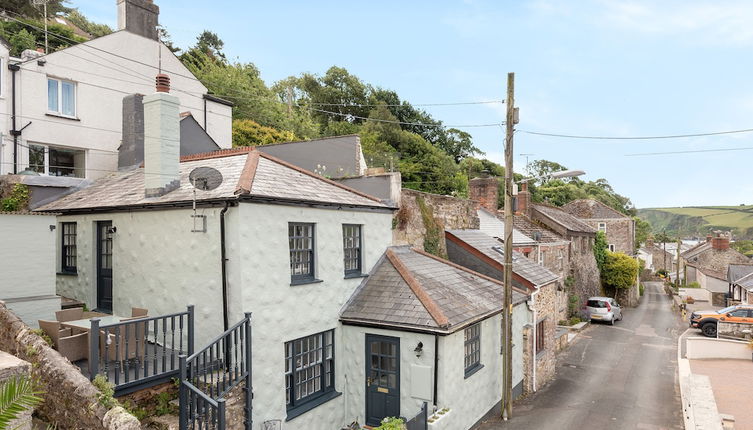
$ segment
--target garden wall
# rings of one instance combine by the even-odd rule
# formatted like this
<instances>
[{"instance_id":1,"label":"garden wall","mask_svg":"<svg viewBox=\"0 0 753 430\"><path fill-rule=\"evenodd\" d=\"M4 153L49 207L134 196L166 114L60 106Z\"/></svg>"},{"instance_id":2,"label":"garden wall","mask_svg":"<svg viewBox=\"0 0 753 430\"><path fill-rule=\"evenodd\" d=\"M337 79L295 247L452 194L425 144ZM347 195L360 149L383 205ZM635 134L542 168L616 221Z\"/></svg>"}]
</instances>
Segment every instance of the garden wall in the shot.
<instances>
[{"instance_id":1,"label":"garden wall","mask_svg":"<svg viewBox=\"0 0 753 430\"><path fill-rule=\"evenodd\" d=\"M32 364L32 376L39 381L44 401L36 410L38 414L51 423L62 429L123 430L137 430L141 428L139 421L121 407L117 406L109 410L98 401L100 393L87 378L82 375L77 367L49 346L41 337L36 334L0 301L0 349Z\"/></svg>"}]
</instances>

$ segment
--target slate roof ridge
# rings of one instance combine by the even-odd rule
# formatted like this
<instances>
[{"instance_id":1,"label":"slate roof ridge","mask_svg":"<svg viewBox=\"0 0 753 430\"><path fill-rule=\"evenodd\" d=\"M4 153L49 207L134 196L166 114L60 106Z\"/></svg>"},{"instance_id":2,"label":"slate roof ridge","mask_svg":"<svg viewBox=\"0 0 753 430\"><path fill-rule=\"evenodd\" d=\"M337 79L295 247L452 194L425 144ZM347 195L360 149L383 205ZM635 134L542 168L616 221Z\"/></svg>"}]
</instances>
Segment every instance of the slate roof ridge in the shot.
<instances>
[{"instance_id":1,"label":"slate roof ridge","mask_svg":"<svg viewBox=\"0 0 753 430\"><path fill-rule=\"evenodd\" d=\"M711 242L703 242L681 253L681 257L685 258L689 258L697 255L711 248Z\"/></svg>"},{"instance_id":2,"label":"slate roof ridge","mask_svg":"<svg viewBox=\"0 0 753 430\"><path fill-rule=\"evenodd\" d=\"M567 209L568 207L573 208L577 205L583 203L591 205L595 204L600 206L605 209L612 212L620 218L628 218L628 216L618 211L611 207L596 199L576 199L562 206L562 208L565 212L569 213L574 216L579 217L575 214L571 213ZM598 218L589 218L592 219L600 219Z\"/></svg>"},{"instance_id":3,"label":"slate roof ridge","mask_svg":"<svg viewBox=\"0 0 753 430\"><path fill-rule=\"evenodd\" d=\"M250 194L259 161L259 151L252 151L247 155L246 162L242 170L235 192L235 194Z\"/></svg>"},{"instance_id":4,"label":"slate roof ridge","mask_svg":"<svg viewBox=\"0 0 753 430\"><path fill-rule=\"evenodd\" d=\"M411 248L411 250L419 254L430 258L435 260L439 262L481 278L499 285L504 286L503 282L460 265L444 259L433 255L425 251L415 248ZM513 286L513 290L525 295L529 295L528 291L523 291Z\"/></svg>"},{"instance_id":5,"label":"slate roof ridge","mask_svg":"<svg viewBox=\"0 0 753 430\"><path fill-rule=\"evenodd\" d=\"M407 283L411 290L423 305L439 327L444 328L449 327L449 321L440 308L423 288L418 280L414 277L410 271L393 250L393 248L388 248L385 254L387 258L392 265L398 272L405 282Z\"/></svg>"},{"instance_id":6,"label":"slate roof ridge","mask_svg":"<svg viewBox=\"0 0 753 430\"><path fill-rule=\"evenodd\" d=\"M561 208L547 204L536 203L531 206L541 214L570 231L574 231L590 233L596 233L595 229L573 215L569 214ZM580 230L574 230L573 227L561 219L557 219L560 215L569 222L571 222ZM543 211L537 208L542 207L548 209ZM554 213L548 212L550 208Z\"/></svg>"}]
</instances>

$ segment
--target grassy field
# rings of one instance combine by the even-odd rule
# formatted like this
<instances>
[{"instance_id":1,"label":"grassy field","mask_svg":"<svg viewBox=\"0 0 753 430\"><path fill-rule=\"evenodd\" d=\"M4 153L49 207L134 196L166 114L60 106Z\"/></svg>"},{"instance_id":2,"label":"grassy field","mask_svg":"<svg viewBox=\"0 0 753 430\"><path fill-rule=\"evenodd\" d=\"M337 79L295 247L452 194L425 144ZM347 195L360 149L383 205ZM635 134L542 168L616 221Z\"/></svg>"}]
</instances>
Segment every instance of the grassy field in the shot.
<instances>
[{"instance_id":1,"label":"grassy field","mask_svg":"<svg viewBox=\"0 0 753 430\"><path fill-rule=\"evenodd\" d=\"M748 238L753 232L753 205L746 205L742 206L715 206L693 207L653 208L639 209L638 215L652 223L655 232L665 230L679 233L685 235L693 235L702 236L714 229L731 230L740 238Z\"/></svg>"}]
</instances>

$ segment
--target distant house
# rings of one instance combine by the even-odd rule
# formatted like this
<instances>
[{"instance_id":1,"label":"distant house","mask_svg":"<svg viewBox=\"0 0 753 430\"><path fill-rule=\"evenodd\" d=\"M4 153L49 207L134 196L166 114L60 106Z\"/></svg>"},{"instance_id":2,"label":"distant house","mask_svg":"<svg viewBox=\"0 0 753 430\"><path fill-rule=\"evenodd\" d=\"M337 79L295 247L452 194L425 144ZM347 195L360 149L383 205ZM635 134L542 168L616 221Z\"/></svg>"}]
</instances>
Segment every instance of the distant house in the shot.
<instances>
[{"instance_id":1,"label":"distant house","mask_svg":"<svg viewBox=\"0 0 753 430\"><path fill-rule=\"evenodd\" d=\"M576 217L596 230L604 233L606 237L609 250L613 252L621 252L629 255L633 255L635 251L635 221L630 217L613 209L610 207L594 199L579 199L568 203L562 207L562 210Z\"/></svg>"},{"instance_id":2,"label":"distant house","mask_svg":"<svg viewBox=\"0 0 753 430\"><path fill-rule=\"evenodd\" d=\"M652 240L648 239L642 248L642 251L651 256L651 264L649 265L646 259L647 267L656 272L663 270L667 272L674 272L676 269L676 262L677 256L671 252L671 248L666 250L667 243L656 243Z\"/></svg>"},{"instance_id":3,"label":"distant house","mask_svg":"<svg viewBox=\"0 0 753 430\"><path fill-rule=\"evenodd\" d=\"M750 258L730 247L730 238L728 233L716 232L714 236L707 237L707 241L699 244L681 254L679 268L681 272L680 276L688 283L695 282L712 293L712 301L720 306L726 304L726 297L729 292L728 272L730 264L746 264L751 262Z\"/></svg>"},{"instance_id":4,"label":"distant house","mask_svg":"<svg viewBox=\"0 0 753 430\"><path fill-rule=\"evenodd\" d=\"M512 259L513 265L513 285L530 293L532 314L526 335L527 343L524 348L526 366L525 393L532 392L554 377L556 358L556 326L561 318L558 311L557 298L559 279L557 275L515 251ZM504 280L504 255L503 242L477 230L453 230L445 232L447 244L448 258L453 262L477 271L500 281Z\"/></svg>"},{"instance_id":5,"label":"distant house","mask_svg":"<svg viewBox=\"0 0 753 430\"><path fill-rule=\"evenodd\" d=\"M347 409L352 415L361 417L365 408L365 424L378 426L381 416L414 416L423 401L451 410L442 428L469 429L500 403L502 391L501 380L502 358L501 352L503 299L504 287L500 281L413 248L403 246L389 248L345 305L340 317L343 324L343 341L351 352L345 372L351 382L347 394ZM523 393L524 325L531 323L526 303L528 296L526 290L514 290L513 295L513 383L515 397Z\"/></svg>"},{"instance_id":6,"label":"distant house","mask_svg":"<svg viewBox=\"0 0 753 430\"><path fill-rule=\"evenodd\" d=\"M753 304L753 264L730 264L727 273L727 279L729 286L729 294L730 304L738 303L749 304Z\"/></svg>"}]
</instances>

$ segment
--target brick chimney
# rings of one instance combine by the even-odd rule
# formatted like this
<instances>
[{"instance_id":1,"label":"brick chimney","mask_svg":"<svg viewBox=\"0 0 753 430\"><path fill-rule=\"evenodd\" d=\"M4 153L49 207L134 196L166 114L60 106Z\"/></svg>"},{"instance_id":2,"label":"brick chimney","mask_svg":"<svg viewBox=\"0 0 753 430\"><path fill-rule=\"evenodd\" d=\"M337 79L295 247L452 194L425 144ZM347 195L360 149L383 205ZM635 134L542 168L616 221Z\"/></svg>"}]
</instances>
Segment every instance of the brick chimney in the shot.
<instances>
[{"instance_id":1,"label":"brick chimney","mask_svg":"<svg viewBox=\"0 0 753 430\"><path fill-rule=\"evenodd\" d=\"M712 241L712 237L714 237L710 234L707 234L706 239L706 241L707 243Z\"/></svg>"},{"instance_id":2,"label":"brick chimney","mask_svg":"<svg viewBox=\"0 0 753 430\"><path fill-rule=\"evenodd\" d=\"M158 23L159 7L154 4L152 0L117 0L117 10L118 30L125 30L132 33L140 35L153 40L158 40L158 36L157 27Z\"/></svg>"},{"instance_id":3,"label":"brick chimney","mask_svg":"<svg viewBox=\"0 0 753 430\"><path fill-rule=\"evenodd\" d=\"M517 203L516 214L520 215L524 215L530 217L530 209L531 198L530 193L528 190L527 182L523 182L517 196Z\"/></svg>"},{"instance_id":4,"label":"brick chimney","mask_svg":"<svg viewBox=\"0 0 753 430\"><path fill-rule=\"evenodd\" d=\"M716 236L711 239L711 244L713 249L722 251L730 248L730 239L728 235L717 233Z\"/></svg>"},{"instance_id":5,"label":"brick chimney","mask_svg":"<svg viewBox=\"0 0 753 430\"><path fill-rule=\"evenodd\" d=\"M493 177L482 178L474 178L469 181L469 198L479 203L480 206L496 214L498 207L498 191L499 183L497 178Z\"/></svg>"},{"instance_id":6,"label":"brick chimney","mask_svg":"<svg viewBox=\"0 0 753 430\"><path fill-rule=\"evenodd\" d=\"M145 193L146 197L156 197L166 194L180 186L179 162L180 152L180 136L179 99L169 93L169 76L161 74L156 77L156 93L143 97L144 119L144 155Z\"/></svg>"}]
</instances>

